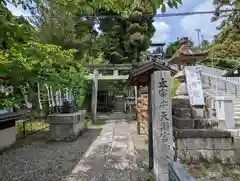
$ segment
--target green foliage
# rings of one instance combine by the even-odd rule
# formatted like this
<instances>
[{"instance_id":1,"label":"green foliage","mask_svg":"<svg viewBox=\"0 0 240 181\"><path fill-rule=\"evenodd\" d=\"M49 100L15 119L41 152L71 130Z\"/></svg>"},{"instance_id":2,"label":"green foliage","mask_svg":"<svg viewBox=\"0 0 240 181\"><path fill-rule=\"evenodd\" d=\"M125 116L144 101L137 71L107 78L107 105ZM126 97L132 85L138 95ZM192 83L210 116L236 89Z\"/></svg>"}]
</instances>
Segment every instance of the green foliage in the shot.
<instances>
[{"instance_id":1,"label":"green foliage","mask_svg":"<svg viewBox=\"0 0 240 181\"><path fill-rule=\"evenodd\" d=\"M176 94L177 89L179 88L180 84L179 80L173 78L171 89L171 95L173 98Z\"/></svg>"},{"instance_id":2,"label":"green foliage","mask_svg":"<svg viewBox=\"0 0 240 181\"><path fill-rule=\"evenodd\" d=\"M10 78L4 81L1 80L1 85L7 86L11 84L14 88L14 93L7 95L1 93L1 108L14 106L18 107L22 105L23 97L21 90L22 86L28 89L27 94L34 107L38 105L37 87L40 83L40 91L44 90L44 83L56 89L70 88L82 96L81 87L85 86L83 63L88 62L96 62L101 63L105 57L111 62L118 63L138 61L141 53L148 49L150 44L150 40L155 30L152 24L155 13L157 8L161 7L164 13L166 6L178 8L177 7L181 0L171 1L154 0L148 1L132 0L128 1L122 0L110 0L96 1L76 0L70 1L58 0L54 1L42 0L2 0L0 3L0 62L0 68L1 76ZM16 17L6 8L7 2L16 6L20 5L25 9L30 10L34 18L31 19L31 23L22 17ZM97 18L102 13L111 13L118 16L117 18L106 18L100 21L103 35L98 37L92 26L96 25ZM35 25L34 29L31 24Z\"/></svg>"},{"instance_id":3,"label":"green foliage","mask_svg":"<svg viewBox=\"0 0 240 181\"><path fill-rule=\"evenodd\" d=\"M9 48L15 43L24 43L31 40L36 38L35 36L35 32L31 25L22 17L17 17L13 16L11 12L1 3L0 6L0 50L5 50Z\"/></svg>"},{"instance_id":4,"label":"green foliage","mask_svg":"<svg viewBox=\"0 0 240 181\"><path fill-rule=\"evenodd\" d=\"M216 21L220 19L222 20L221 25L219 28L221 29L228 26L239 27L240 13L239 11L225 12L219 12L219 10L228 9L239 9L240 7L240 5L239 0L214 0L213 3L213 4L215 8L215 13L212 19L212 21Z\"/></svg>"},{"instance_id":5,"label":"green foliage","mask_svg":"<svg viewBox=\"0 0 240 181\"><path fill-rule=\"evenodd\" d=\"M107 41L102 43L102 51L104 52L105 58L114 64L117 63L125 63L140 62L140 53L145 51L149 48L151 41L150 41L154 33L155 29L152 23L153 21L153 15L149 16L149 12L148 6L139 6L132 8L132 9L128 17L124 18L118 17L112 19L108 17L104 19L100 20L100 28L104 31L104 35ZM117 14L112 13L116 16Z\"/></svg>"},{"instance_id":6,"label":"green foliage","mask_svg":"<svg viewBox=\"0 0 240 181\"><path fill-rule=\"evenodd\" d=\"M66 88L75 89L84 85L84 70L81 64L74 61L73 52L74 54L75 50L64 50L60 47L55 45L46 45L38 43L31 43L23 44L20 46L17 44L13 46L9 51L9 53L5 59L1 59L0 65L1 69L2 76L11 78L3 83L5 84L14 86L14 91L15 97L21 97L20 87L28 84L30 91L32 91L34 97L36 97L36 91L37 83L41 84L43 90L43 85L46 84L55 88L56 89L61 89Z\"/></svg>"},{"instance_id":7,"label":"green foliage","mask_svg":"<svg viewBox=\"0 0 240 181\"><path fill-rule=\"evenodd\" d=\"M85 120L84 123L84 128L87 129L88 129L89 125L89 124L88 120Z\"/></svg>"},{"instance_id":8,"label":"green foliage","mask_svg":"<svg viewBox=\"0 0 240 181\"><path fill-rule=\"evenodd\" d=\"M216 13L213 17L213 21L218 21L216 20L221 19L223 20L219 28L217 28L221 31L216 35L210 49L209 57L214 59L216 58L218 59L216 63L216 65L220 66L224 68L234 68L236 65L237 60L238 61L239 61L240 53L239 51L240 47L240 27L239 23L240 19L240 13L239 11L227 12L229 13L219 12L218 10L226 8L226 7L234 9L235 8L239 8L239 2L236 0L231 1L227 0L214 0L214 4L216 9ZM236 60L236 62L231 61L232 60ZM221 59L225 59L226 60L221 60ZM239 65L240 61L239 63L237 63Z\"/></svg>"}]
</instances>

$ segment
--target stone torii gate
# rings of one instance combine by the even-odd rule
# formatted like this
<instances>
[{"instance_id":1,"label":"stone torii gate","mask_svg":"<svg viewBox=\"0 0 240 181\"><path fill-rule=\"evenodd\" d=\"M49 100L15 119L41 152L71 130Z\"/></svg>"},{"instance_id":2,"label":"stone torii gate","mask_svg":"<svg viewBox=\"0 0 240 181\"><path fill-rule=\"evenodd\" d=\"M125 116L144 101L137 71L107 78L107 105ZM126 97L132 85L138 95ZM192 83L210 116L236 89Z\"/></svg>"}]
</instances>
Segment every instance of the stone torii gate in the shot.
<instances>
[{"instance_id":1,"label":"stone torii gate","mask_svg":"<svg viewBox=\"0 0 240 181\"><path fill-rule=\"evenodd\" d=\"M127 80L129 76L128 74L129 72L132 68L132 64L102 64L98 65L86 65L85 67L89 73L86 77L87 80L92 80L92 91L91 110L91 118L94 122L96 119L97 108L97 104L98 82L100 80ZM107 75L104 75L104 71L107 71L108 73ZM109 71L110 72L112 73L109 74Z\"/></svg>"}]
</instances>

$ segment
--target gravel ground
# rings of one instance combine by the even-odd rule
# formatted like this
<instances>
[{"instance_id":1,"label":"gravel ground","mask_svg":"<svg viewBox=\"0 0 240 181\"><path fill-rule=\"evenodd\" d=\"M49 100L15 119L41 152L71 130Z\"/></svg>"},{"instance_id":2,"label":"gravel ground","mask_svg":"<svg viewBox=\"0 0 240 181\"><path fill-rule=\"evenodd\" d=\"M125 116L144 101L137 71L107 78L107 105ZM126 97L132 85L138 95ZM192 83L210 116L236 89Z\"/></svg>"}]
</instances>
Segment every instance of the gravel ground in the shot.
<instances>
[{"instance_id":1,"label":"gravel ground","mask_svg":"<svg viewBox=\"0 0 240 181\"><path fill-rule=\"evenodd\" d=\"M14 147L6 151L0 155L0 181L60 181L67 177L67 176L78 162L91 144L96 138L100 133L101 129L91 129L87 131L74 142L57 142L47 141L46 133L37 133L26 138L26 139L18 141Z\"/></svg>"}]
</instances>

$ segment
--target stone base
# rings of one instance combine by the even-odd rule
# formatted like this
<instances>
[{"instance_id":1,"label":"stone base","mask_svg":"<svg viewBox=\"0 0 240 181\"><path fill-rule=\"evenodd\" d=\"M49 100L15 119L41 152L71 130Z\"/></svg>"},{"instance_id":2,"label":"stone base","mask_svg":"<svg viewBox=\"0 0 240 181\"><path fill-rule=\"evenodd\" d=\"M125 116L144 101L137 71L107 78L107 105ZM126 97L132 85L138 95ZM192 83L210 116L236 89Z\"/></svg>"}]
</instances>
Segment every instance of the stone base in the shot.
<instances>
[{"instance_id":1,"label":"stone base","mask_svg":"<svg viewBox=\"0 0 240 181\"><path fill-rule=\"evenodd\" d=\"M239 131L232 132L227 130L213 130L205 129L207 130L199 129L190 130L184 129L186 130L174 130L174 136L176 140L176 146L178 157L182 160L192 163L197 163L205 161L212 162L220 162L224 164L240 164L240 142Z\"/></svg>"},{"instance_id":2,"label":"stone base","mask_svg":"<svg viewBox=\"0 0 240 181\"><path fill-rule=\"evenodd\" d=\"M58 140L67 140L71 141L76 139L78 137L82 130L84 130L85 118L86 111L85 110L81 110L79 111L74 113L64 114L50 114L47 119L50 125L50 138L57 141Z\"/></svg>"},{"instance_id":3,"label":"stone base","mask_svg":"<svg viewBox=\"0 0 240 181\"><path fill-rule=\"evenodd\" d=\"M5 129L1 129L0 132L0 151L2 150L10 147L15 143L16 139L16 128L15 126L13 127L9 127Z\"/></svg>"}]
</instances>

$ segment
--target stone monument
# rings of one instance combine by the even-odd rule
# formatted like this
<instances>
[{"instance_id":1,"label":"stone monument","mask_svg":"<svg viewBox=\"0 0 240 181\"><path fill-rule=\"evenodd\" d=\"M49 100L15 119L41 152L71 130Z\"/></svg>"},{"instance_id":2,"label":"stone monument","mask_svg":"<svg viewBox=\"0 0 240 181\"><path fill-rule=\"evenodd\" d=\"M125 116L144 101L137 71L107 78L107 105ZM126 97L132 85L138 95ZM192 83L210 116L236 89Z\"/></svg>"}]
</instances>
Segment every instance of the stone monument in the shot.
<instances>
[{"instance_id":1,"label":"stone monument","mask_svg":"<svg viewBox=\"0 0 240 181\"><path fill-rule=\"evenodd\" d=\"M49 122L50 126L50 138L54 140L74 140L78 137L82 130L84 130L86 110L77 110L76 102L74 99L73 93L71 91L67 91L65 94L63 104L61 109L59 110L63 110L59 113L48 114L47 121Z\"/></svg>"},{"instance_id":2,"label":"stone monument","mask_svg":"<svg viewBox=\"0 0 240 181\"><path fill-rule=\"evenodd\" d=\"M151 98L152 112L153 136L153 140L154 152L153 154L154 158L154 170L156 177L156 181L169 181L169 168L168 164L173 162L173 145L172 122L172 115L171 92L171 71L157 71L152 74L151 79L151 90L152 94Z\"/></svg>"}]
</instances>

